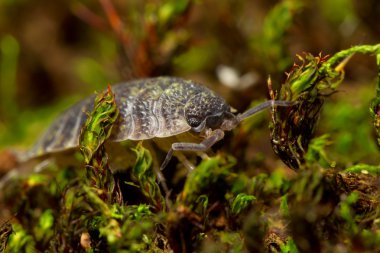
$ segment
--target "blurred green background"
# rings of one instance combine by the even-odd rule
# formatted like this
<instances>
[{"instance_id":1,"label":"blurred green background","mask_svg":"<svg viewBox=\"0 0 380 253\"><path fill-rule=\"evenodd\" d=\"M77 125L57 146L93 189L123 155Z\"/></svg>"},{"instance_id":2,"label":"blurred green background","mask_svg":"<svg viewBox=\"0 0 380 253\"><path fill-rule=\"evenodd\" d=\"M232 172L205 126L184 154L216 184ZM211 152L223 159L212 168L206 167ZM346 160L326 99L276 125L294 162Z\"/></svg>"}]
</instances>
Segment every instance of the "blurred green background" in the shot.
<instances>
[{"instance_id":1,"label":"blurred green background","mask_svg":"<svg viewBox=\"0 0 380 253\"><path fill-rule=\"evenodd\" d=\"M103 0L95 1L1 0L0 5L0 149L29 147L60 112L82 98L111 84L137 78L166 75L183 77L203 83L222 95L231 105L241 111L247 108L253 101L268 98L266 80L270 74L275 88L283 82L297 55L305 52L331 54L356 44L374 44L380 42L380 2L376 0L337 0L333 1L291 0L276 1L272 0L166 0ZM375 94L375 80L377 71L374 59L367 56L355 56L346 68L346 79L339 92L331 97L323 112L317 135L328 133L331 144L328 148L328 154L342 162L355 163L359 161L376 162L377 151L372 132L368 109L370 100ZM253 142L258 143L256 158L270 154L267 124L253 124L258 131L252 135Z\"/></svg>"}]
</instances>

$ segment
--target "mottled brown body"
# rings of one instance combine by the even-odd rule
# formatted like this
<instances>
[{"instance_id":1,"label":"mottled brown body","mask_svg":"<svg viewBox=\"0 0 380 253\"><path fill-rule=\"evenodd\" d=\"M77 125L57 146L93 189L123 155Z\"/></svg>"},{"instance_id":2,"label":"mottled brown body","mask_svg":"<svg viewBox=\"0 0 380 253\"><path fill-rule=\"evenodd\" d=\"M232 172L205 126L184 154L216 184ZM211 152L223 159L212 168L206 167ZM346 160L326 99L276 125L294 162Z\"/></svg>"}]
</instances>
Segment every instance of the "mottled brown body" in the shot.
<instances>
[{"instance_id":1,"label":"mottled brown body","mask_svg":"<svg viewBox=\"0 0 380 253\"><path fill-rule=\"evenodd\" d=\"M220 119L224 111L230 112L231 108L225 101L210 90L192 81L169 77L154 78L137 80L116 85L112 87L116 102L119 112L119 116L114 126L110 141L118 142L126 140L143 140L157 137L160 138L174 136L185 132L199 126L208 116L218 115ZM91 111L94 103L95 96L93 95L70 108L61 115L51 126L28 154L27 159L49 153L68 149L78 147L79 143L79 134L87 118L87 113Z\"/></svg>"}]
</instances>

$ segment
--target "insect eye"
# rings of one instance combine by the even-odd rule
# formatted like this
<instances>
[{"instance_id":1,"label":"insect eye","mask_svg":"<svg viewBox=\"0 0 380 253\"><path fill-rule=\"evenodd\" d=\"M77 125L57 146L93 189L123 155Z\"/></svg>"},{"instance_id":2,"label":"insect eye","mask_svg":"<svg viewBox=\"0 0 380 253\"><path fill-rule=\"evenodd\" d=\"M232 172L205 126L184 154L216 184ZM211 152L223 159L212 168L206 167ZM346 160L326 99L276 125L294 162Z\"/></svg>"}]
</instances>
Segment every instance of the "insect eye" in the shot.
<instances>
[{"instance_id":1,"label":"insect eye","mask_svg":"<svg viewBox=\"0 0 380 253\"><path fill-rule=\"evenodd\" d=\"M194 117L190 118L187 120L189 125L192 127L196 127L200 125L201 123L201 121L197 118Z\"/></svg>"}]
</instances>

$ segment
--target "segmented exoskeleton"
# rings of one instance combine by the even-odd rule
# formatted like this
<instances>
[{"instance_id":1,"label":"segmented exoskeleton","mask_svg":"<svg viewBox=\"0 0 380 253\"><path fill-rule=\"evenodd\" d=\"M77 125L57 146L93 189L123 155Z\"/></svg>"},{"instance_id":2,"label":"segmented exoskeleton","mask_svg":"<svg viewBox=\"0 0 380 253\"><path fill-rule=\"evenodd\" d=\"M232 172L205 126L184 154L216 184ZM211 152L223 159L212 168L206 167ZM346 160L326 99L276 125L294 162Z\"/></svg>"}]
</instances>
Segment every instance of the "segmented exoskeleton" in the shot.
<instances>
[{"instance_id":1,"label":"segmented exoskeleton","mask_svg":"<svg viewBox=\"0 0 380 253\"><path fill-rule=\"evenodd\" d=\"M291 102L281 101L267 101L241 114L234 115L232 108L223 99L205 87L192 81L171 77L160 77L155 78L136 80L116 85L112 87L119 112L119 116L113 128L109 141L118 142L126 140L141 140L174 136L189 131L197 133L203 132L206 137L201 143L173 143L161 168L166 166L175 150L192 151L205 151L224 137L224 131L232 130L239 122L257 112L272 106L289 106ZM27 155L27 159L48 153L78 147L80 131L86 120L87 114L93 107L95 96L91 96L70 108L57 119Z\"/></svg>"}]
</instances>

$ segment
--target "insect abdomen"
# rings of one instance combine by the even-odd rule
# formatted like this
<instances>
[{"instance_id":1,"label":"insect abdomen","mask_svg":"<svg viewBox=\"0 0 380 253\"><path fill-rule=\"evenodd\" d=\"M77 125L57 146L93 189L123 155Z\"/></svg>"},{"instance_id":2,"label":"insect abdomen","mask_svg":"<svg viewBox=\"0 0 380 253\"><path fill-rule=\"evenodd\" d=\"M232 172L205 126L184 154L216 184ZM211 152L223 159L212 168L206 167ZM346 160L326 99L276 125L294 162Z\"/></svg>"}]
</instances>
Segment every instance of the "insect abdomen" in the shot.
<instances>
[{"instance_id":1,"label":"insect abdomen","mask_svg":"<svg viewBox=\"0 0 380 253\"><path fill-rule=\"evenodd\" d=\"M27 160L33 157L43 155L47 153L56 152L72 148L77 147L79 143L79 138L80 132L87 118L86 112L92 109L94 102L95 96L91 96L91 97L81 101L62 113L60 117L56 120L53 123L34 146L21 160Z\"/></svg>"}]
</instances>

